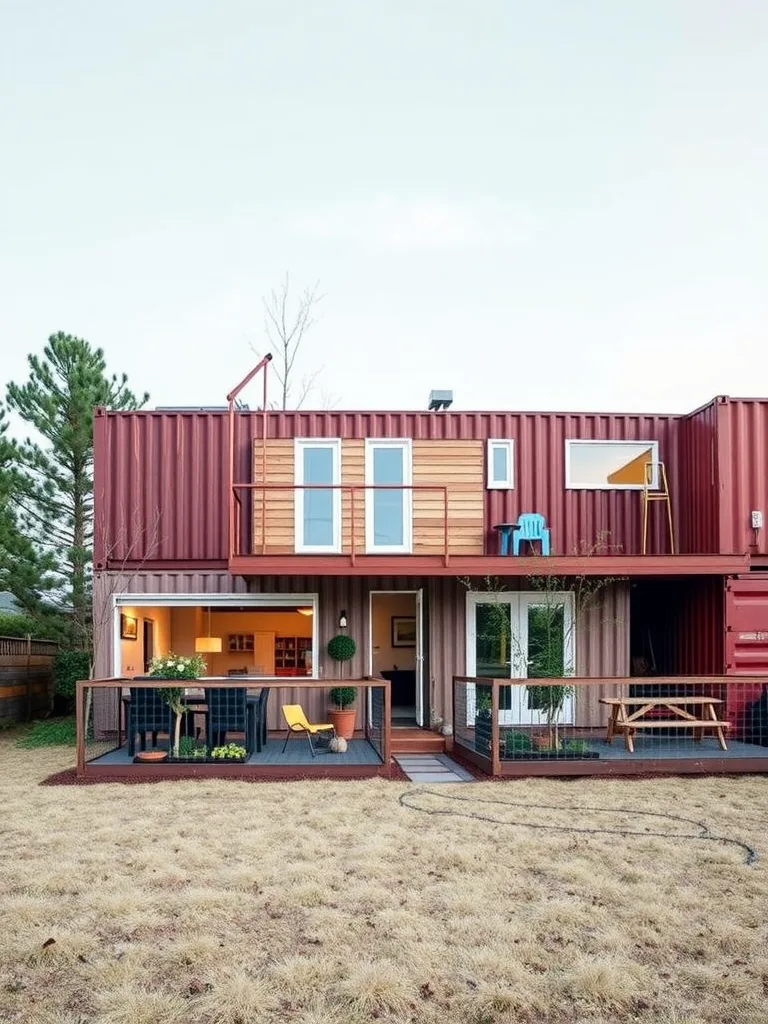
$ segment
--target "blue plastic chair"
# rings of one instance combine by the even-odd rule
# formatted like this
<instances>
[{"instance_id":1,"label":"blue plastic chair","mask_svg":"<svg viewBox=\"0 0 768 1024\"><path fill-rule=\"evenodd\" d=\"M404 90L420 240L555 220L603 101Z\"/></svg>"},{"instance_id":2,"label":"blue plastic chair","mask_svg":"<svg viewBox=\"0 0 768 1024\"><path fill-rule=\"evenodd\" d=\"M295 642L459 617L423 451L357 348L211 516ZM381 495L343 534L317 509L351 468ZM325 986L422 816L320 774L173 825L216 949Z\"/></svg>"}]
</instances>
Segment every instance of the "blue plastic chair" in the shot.
<instances>
[{"instance_id":1,"label":"blue plastic chair","mask_svg":"<svg viewBox=\"0 0 768 1024\"><path fill-rule=\"evenodd\" d=\"M537 513L524 513L519 516L517 526L513 531L512 538L513 555L519 555L521 541L532 542L538 540L541 544L541 554L547 557L550 553L550 531L545 525L546 521L544 516Z\"/></svg>"}]
</instances>

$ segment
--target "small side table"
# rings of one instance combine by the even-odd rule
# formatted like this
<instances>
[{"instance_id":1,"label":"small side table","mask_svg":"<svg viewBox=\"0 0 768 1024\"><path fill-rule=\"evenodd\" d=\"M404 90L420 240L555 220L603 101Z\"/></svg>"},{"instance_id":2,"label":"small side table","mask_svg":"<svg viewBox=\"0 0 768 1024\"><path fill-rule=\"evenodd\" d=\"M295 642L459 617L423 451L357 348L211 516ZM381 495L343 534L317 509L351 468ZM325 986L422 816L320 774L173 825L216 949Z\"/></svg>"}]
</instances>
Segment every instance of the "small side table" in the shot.
<instances>
[{"instance_id":1,"label":"small side table","mask_svg":"<svg viewBox=\"0 0 768 1024\"><path fill-rule=\"evenodd\" d=\"M512 533L518 524L516 523L502 523L494 525L494 529L499 532L500 544L500 556L506 556L510 555Z\"/></svg>"}]
</instances>

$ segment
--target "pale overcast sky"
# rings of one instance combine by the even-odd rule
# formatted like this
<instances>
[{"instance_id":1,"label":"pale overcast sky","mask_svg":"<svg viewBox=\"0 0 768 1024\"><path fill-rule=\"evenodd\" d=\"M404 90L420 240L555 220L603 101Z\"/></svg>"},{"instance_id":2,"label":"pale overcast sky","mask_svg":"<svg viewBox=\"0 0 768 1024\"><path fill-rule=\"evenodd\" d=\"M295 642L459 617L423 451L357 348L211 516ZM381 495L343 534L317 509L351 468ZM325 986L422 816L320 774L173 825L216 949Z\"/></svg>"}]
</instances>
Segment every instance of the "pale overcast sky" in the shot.
<instances>
[{"instance_id":1,"label":"pale overcast sky","mask_svg":"<svg viewBox=\"0 0 768 1024\"><path fill-rule=\"evenodd\" d=\"M719 393L768 395L768 4L763 0L406 0L325 0L321 3L254 0L0 0L0 184L0 344L4 381L25 376L25 356L60 329L104 347L112 370L127 370L136 389L150 390L153 404L218 404L255 360L248 344L263 340L260 298L289 269L296 286L322 282L322 318L308 339L303 368L326 365L321 385L345 408L421 408L431 388L453 388L457 408L686 411Z\"/></svg>"}]
</instances>

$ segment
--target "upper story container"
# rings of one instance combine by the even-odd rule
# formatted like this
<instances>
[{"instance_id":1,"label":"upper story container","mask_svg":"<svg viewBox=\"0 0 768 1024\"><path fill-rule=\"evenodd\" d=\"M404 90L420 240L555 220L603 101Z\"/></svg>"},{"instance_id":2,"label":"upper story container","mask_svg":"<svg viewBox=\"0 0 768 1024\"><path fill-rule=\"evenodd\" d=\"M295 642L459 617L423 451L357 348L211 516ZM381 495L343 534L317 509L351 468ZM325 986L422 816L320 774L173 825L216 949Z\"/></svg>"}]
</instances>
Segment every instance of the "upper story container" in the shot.
<instances>
[{"instance_id":1,"label":"upper story container","mask_svg":"<svg viewBox=\"0 0 768 1024\"><path fill-rule=\"evenodd\" d=\"M515 521L522 511L545 515L554 552L563 555L638 555L641 550L641 492L637 474L646 461L662 460L668 476L677 551L685 555L768 555L766 528L752 530L752 510L768 515L768 400L718 399L689 415L455 412L236 412L232 442L237 521L235 547L242 554L318 554L305 530L305 502L315 500L307 486L315 480L337 489L321 498L341 548L370 553L371 509L408 505L408 543L389 554L415 557L440 550L447 535L451 553L489 556L497 554L497 524ZM167 564L214 569L229 565L230 479L229 419L226 410L109 412L100 408L95 417L95 568ZM662 507L653 505L648 552L663 556L671 550ZM302 445L300 440L327 439L327 444ZM323 449L319 455L306 456L305 449Z\"/></svg>"}]
</instances>

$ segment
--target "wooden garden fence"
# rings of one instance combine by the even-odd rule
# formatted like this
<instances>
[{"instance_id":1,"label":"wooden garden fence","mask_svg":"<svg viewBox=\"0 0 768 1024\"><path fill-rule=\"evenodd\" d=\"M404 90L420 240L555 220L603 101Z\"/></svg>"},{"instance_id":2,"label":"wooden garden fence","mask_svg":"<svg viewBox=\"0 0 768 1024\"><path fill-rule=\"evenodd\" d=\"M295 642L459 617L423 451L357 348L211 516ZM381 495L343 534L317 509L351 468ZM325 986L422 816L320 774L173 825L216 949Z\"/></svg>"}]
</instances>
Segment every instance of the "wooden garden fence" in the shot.
<instances>
[{"instance_id":1,"label":"wooden garden fence","mask_svg":"<svg viewBox=\"0 0 768 1024\"><path fill-rule=\"evenodd\" d=\"M49 714L53 703L54 686L53 665L59 644L54 641L0 636L0 725L24 721Z\"/></svg>"}]
</instances>

